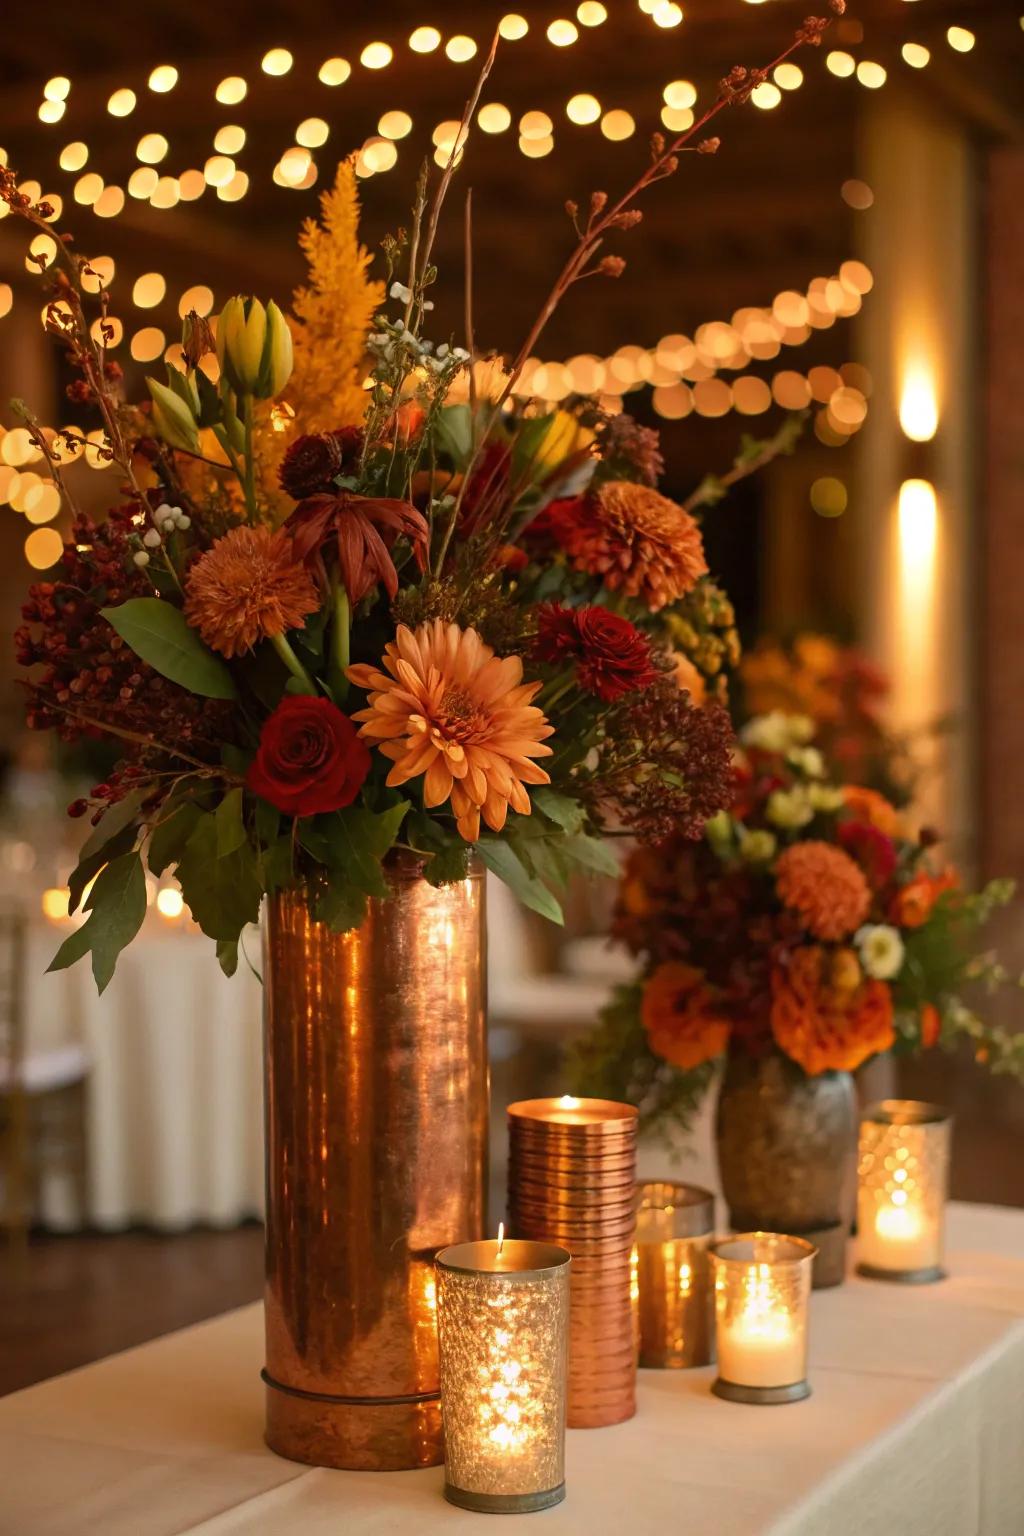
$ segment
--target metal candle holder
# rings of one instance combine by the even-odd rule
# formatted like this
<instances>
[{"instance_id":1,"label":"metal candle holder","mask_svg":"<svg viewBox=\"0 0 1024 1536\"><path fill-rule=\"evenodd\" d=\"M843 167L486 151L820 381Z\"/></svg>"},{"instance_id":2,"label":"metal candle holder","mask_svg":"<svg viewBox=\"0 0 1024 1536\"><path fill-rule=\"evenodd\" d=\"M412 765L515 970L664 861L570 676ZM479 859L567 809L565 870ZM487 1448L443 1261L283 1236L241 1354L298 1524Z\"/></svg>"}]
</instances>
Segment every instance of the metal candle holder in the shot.
<instances>
[{"instance_id":1,"label":"metal candle holder","mask_svg":"<svg viewBox=\"0 0 1024 1536\"><path fill-rule=\"evenodd\" d=\"M925 1284L944 1279L944 1232L952 1117L943 1107L919 1101L893 1099L879 1102L865 1112L860 1128L858 1203L859 1274L868 1278L904 1284Z\"/></svg>"},{"instance_id":2,"label":"metal candle holder","mask_svg":"<svg viewBox=\"0 0 1024 1536\"><path fill-rule=\"evenodd\" d=\"M714 1196L703 1188L675 1182L654 1181L637 1184L636 1287L639 1363L644 1368L686 1368L708 1365L714 1357L713 1294L708 1249L714 1229Z\"/></svg>"},{"instance_id":3,"label":"metal candle holder","mask_svg":"<svg viewBox=\"0 0 1024 1536\"><path fill-rule=\"evenodd\" d=\"M551 1244L499 1239L469 1242L443 1249L436 1259L442 1408L445 1442L445 1498L461 1507L483 1513L525 1513L552 1507L565 1497L564 1460L568 1350L570 1254Z\"/></svg>"},{"instance_id":4,"label":"metal candle holder","mask_svg":"<svg viewBox=\"0 0 1024 1536\"><path fill-rule=\"evenodd\" d=\"M716 1335L719 1374L711 1390L722 1399L748 1404L771 1405L804 1400L812 1392L807 1379L808 1307L816 1248L804 1239L777 1234L754 1232L723 1239L710 1246L715 1277Z\"/></svg>"}]
</instances>

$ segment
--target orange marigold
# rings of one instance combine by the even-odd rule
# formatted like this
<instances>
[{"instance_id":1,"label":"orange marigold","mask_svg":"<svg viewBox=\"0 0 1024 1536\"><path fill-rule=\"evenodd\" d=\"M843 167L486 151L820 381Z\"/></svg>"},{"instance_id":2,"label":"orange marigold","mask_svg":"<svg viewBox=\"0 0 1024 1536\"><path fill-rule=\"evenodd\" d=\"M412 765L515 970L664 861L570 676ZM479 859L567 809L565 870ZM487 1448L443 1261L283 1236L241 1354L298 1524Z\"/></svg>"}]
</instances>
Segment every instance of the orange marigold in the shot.
<instances>
[{"instance_id":1,"label":"orange marigold","mask_svg":"<svg viewBox=\"0 0 1024 1536\"><path fill-rule=\"evenodd\" d=\"M562 525L561 535L566 551L578 570L601 576L607 589L642 599L653 612L687 594L708 571L700 529L688 512L650 487L626 481L608 481L587 501L581 514Z\"/></svg>"},{"instance_id":2,"label":"orange marigold","mask_svg":"<svg viewBox=\"0 0 1024 1536\"><path fill-rule=\"evenodd\" d=\"M651 1050L669 1063L684 1070L692 1069L722 1054L727 1046L731 1025L719 1008L713 991L701 970L680 962L668 962L657 968L645 984L641 1010L643 1023Z\"/></svg>"},{"instance_id":3,"label":"orange marigold","mask_svg":"<svg viewBox=\"0 0 1024 1536\"><path fill-rule=\"evenodd\" d=\"M525 784L548 784L550 776L531 759L552 755L544 742L554 731L542 711L531 703L542 684L522 682L522 663L518 655L500 659L475 631L434 619L413 631L401 624L385 651L382 670L363 663L348 668L348 679L369 693L368 707L352 716L361 723L360 735L376 745L394 763L386 782L395 787L422 776L424 805L432 809L450 800L460 834L469 842L479 838L481 816L494 831L503 829L509 808L527 816L532 810Z\"/></svg>"},{"instance_id":4,"label":"orange marigold","mask_svg":"<svg viewBox=\"0 0 1024 1536\"><path fill-rule=\"evenodd\" d=\"M857 818L889 837L894 838L900 836L901 824L899 813L886 798L876 791L862 786L844 785L841 790L844 807Z\"/></svg>"},{"instance_id":5,"label":"orange marigold","mask_svg":"<svg viewBox=\"0 0 1024 1536\"><path fill-rule=\"evenodd\" d=\"M797 913L811 934L823 940L836 941L848 936L864 922L870 908L871 896L865 876L856 863L840 849L820 841L810 840L793 844L780 855L775 866L776 890L783 904Z\"/></svg>"},{"instance_id":6,"label":"orange marigold","mask_svg":"<svg viewBox=\"0 0 1024 1536\"><path fill-rule=\"evenodd\" d=\"M787 966L774 969L771 985L771 1027L777 1045L812 1077L830 1070L854 1071L870 1057L891 1048L895 1041L892 995L886 983L866 978L851 989L848 975L833 976L832 956L819 946L805 946L792 952Z\"/></svg>"},{"instance_id":7,"label":"orange marigold","mask_svg":"<svg viewBox=\"0 0 1024 1536\"><path fill-rule=\"evenodd\" d=\"M929 919L936 903L940 896L955 888L958 882L954 871L948 870L938 877L921 872L896 892L890 907L890 920L899 926L912 929L922 927Z\"/></svg>"},{"instance_id":8,"label":"orange marigold","mask_svg":"<svg viewBox=\"0 0 1024 1536\"><path fill-rule=\"evenodd\" d=\"M940 1014L936 1006L930 1003L926 1003L921 1007L919 1016L921 1045L926 1049L931 1049L937 1044L941 1034L942 1023Z\"/></svg>"},{"instance_id":9,"label":"orange marigold","mask_svg":"<svg viewBox=\"0 0 1024 1536\"><path fill-rule=\"evenodd\" d=\"M238 526L216 541L191 569L186 582L185 617L210 647L227 657L242 655L262 639L274 638L299 625L320 606L315 586L302 563L296 559L290 536L282 530L275 533L262 526Z\"/></svg>"}]
</instances>

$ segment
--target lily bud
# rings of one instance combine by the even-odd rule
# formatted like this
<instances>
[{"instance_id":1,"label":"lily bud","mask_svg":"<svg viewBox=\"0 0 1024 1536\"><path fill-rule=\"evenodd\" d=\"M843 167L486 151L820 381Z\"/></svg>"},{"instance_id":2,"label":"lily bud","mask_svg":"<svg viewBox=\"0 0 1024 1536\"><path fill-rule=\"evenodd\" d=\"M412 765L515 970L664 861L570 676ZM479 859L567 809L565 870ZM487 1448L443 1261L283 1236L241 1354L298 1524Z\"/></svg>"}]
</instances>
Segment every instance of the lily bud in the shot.
<instances>
[{"instance_id":1,"label":"lily bud","mask_svg":"<svg viewBox=\"0 0 1024 1536\"><path fill-rule=\"evenodd\" d=\"M557 410L548 418L548 426L534 450L532 457L533 464L544 474L550 473L570 457L580 454L594 441L594 432L581 424L569 411Z\"/></svg>"},{"instance_id":2,"label":"lily bud","mask_svg":"<svg viewBox=\"0 0 1024 1536\"><path fill-rule=\"evenodd\" d=\"M156 434L169 446L194 453L200 452L197 426L189 406L174 389L151 378L146 378L152 401L152 418Z\"/></svg>"},{"instance_id":3,"label":"lily bud","mask_svg":"<svg viewBox=\"0 0 1024 1536\"><path fill-rule=\"evenodd\" d=\"M222 372L237 395L271 399L283 389L292 371L292 342L289 328L278 306L272 300L266 307L255 298L236 296L227 301L219 318L217 332L217 353Z\"/></svg>"}]
</instances>

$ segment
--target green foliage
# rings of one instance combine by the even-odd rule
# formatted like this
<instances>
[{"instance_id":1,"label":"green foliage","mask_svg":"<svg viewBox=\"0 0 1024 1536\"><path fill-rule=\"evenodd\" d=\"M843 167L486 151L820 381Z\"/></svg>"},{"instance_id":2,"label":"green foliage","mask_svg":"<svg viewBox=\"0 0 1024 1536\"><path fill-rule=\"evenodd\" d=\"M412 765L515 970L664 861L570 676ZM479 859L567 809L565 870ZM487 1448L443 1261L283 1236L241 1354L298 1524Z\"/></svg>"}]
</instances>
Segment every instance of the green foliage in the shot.
<instances>
[{"instance_id":1,"label":"green foliage","mask_svg":"<svg viewBox=\"0 0 1024 1536\"><path fill-rule=\"evenodd\" d=\"M117 958L123 948L135 937L146 915L146 893L144 868L138 852L133 850L110 860L98 875L86 901L87 921L65 940L48 969L52 971L63 969L90 953L93 974L99 993L103 992L113 976Z\"/></svg>"},{"instance_id":2,"label":"green foliage","mask_svg":"<svg viewBox=\"0 0 1024 1536\"><path fill-rule=\"evenodd\" d=\"M199 816L178 863L177 874L185 901L203 932L216 941L237 941L244 926L258 920L262 889L257 854L248 839L222 856L219 850L218 815L203 812Z\"/></svg>"},{"instance_id":3,"label":"green foliage","mask_svg":"<svg viewBox=\"0 0 1024 1536\"><path fill-rule=\"evenodd\" d=\"M204 645L196 631L190 627L180 609L161 598L133 598L116 607L101 609L102 614L134 653L163 676L203 698L232 699L236 697L235 685L226 664Z\"/></svg>"}]
</instances>

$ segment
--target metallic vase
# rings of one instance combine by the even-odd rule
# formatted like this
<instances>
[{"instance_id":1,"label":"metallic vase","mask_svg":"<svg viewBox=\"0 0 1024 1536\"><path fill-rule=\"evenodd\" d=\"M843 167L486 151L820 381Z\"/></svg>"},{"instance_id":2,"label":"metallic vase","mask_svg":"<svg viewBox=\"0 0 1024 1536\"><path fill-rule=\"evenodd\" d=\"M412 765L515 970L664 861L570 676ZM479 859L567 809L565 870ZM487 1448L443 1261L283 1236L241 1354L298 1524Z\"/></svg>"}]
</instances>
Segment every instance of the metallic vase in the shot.
<instances>
[{"instance_id":1,"label":"metallic vase","mask_svg":"<svg viewBox=\"0 0 1024 1536\"><path fill-rule=\"evenodd\" d=\"M278 1454L309 1464L351 1469L398 1470L442 1462L434 1261L438 1249L483 1235L486 1191L488 1080L486 1045L484 878L478 869L460 883L434 889L411 860L389 869L390 897L372 901L362 926L342 936L310 918L302 891L284 890L269 900L264 927L266 1163L266 1441Z\"/></svg>"},{"instance_id":2,"label":"metallic vase","mask_svg":"<svg viewBox=\"0 0 1024 1536\"><path fill-rule=\"evenodd\" d=\"M819 1249L813 1276L816 1289L839 1284L844 1277L846 1243L852 1223L856 1182L857 1107L853 1079L847 1072L830 1072L811 1078L779 1053L757 1058L739 1053L729 1056L718 1100L716 1134L720 1179L734 1231L758 1230L804 1237Z\"/></svg>"}]
</instances>

